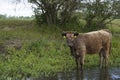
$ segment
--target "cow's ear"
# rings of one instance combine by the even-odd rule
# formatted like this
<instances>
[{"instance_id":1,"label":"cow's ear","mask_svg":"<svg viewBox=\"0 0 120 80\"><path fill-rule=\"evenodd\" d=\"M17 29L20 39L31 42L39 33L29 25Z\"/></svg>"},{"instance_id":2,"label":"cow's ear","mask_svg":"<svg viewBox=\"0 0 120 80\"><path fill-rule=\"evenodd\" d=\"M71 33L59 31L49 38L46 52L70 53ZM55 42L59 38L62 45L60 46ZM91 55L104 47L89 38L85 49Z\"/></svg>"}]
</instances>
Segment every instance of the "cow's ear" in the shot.
<instances>
[{"instance_id":1,"label":"cow's ear","mask_svg":"<svg viewBox=\"0 0 120 80\"><path fill-rule=\"evenodd\" d=\"M66 32L62 32L63 39L64 38L66 38Z\"/></svg>"},{"instance_id":2,"label":"cow's ear","mask_svg":"<svg viewBox=\"0 0 120 80\"><path fill-rule=\"evenodd\" d=\"M75 32L74 35L75 39L79 34L78 32Z\"/></svg>"}]
</instances>

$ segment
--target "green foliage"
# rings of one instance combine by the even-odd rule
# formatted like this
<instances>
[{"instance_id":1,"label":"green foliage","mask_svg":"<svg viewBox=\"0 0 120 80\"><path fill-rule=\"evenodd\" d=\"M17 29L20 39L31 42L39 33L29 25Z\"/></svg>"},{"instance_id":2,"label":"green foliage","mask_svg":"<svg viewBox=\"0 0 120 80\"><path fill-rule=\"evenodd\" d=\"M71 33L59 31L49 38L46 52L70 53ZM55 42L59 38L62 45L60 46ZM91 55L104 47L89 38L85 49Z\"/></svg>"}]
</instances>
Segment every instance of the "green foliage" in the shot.
<instances>
[{"instance_id":1,"label":"green foliage","mask_svg":"<svg viewBox=\"0 0 120 80\"><path fill-rule=\"evenodd\" d=\"M0 31L0 45L6 46L10 46L5 42L11 42L13 39L12 46L16 39L21 41L20 42L22 43L22 47L20 49L16 49L13 45L13 47L6 47L6 54L1 53L0 56L0 76L1 74L0 80L8 80L10 79L15 80L19 78L20 80L30 76L35 77L44 76L48 76L52 74L55 74L55 72L65 71L69 71L76 67L76 65L73 57L71 57L69 48L64 44L66 44L66 40L63 39L61 35L61 34L63 27L61 27L53 25L49 26L43 25L41 27L37 27L31 26L28 25L29 21L22 21L22 22L18 21L18 24L17 23L11 25L16 27L9 30L5 30L4 28L9 25L9 23L5 24L7 25L4 24L4 27L0 27L1 28ZM112 44L112 51L110 55L110 66L120 66L119 62L120 64L119 53L119 48L120 43L119 41L120 37L113 35ZM96 67L98 66L99 55L86 55L85 60L85 68ZM71 28L71 29L75 30L79 29L79 27L73 28L73 25L69 24ZM18 25L20 23L24 24L22 27L16 26L16 24ZM84 25L86 23L83 21L82 25ZM13 23L14 22L10 21L11 22L10 24ZM82 31L81 29L77 31ZM29 24L32 25L34 24ZM26 22L26 26L25 24Z\"/></svg>"},{"instance_id":2,"label":"green foliage","mask_svg":"<svg viewBox=\"0 0 120 80\"><path fill-rule=\"evenodd\" d=\"M120 44L119 39L120 41L120 37L116 36L114 38L113 36L112 43L112 48L110 56L110 64L113 66L118 66L119 68L120 64L118 63L120 63L120 59L119 56L120 58L119 54L120 50L120 45L119 47Z\"/></svg>"},{"instance_id":3,"label":"green foliage","mask_svg":"<svg viewBox=\"0 0 120 80\"><path fill-rule=\"evenodd\" d=\"M33 20L29 20L15 19L0 19L0 29L6 26L7 27L16 27L16 25L18 29L18 26L21 27L25 25L29 27L31 27L34 23L34 21Z\"/></svg>"},{"instance_id":4,"label":"green foliage","mask_svg":"<svg viewBox=\"0 0 120 80\"><path fill-rule=\"evenodd\" d=\"M120 19L116 19L114 20L109 24L107 26L111 31L113 34L116 33L114 34L118 33L119 35L120 31Z\"/></svg>"},{"instance_id":5,"label":"green foliage","mask_svg":"<svg viewBox=\"0 0 120 80\"><path fill-rule=\"evenodd\" d=\"M72 68L71 63L73 65L74 62L70 55L69 57L69 49L63 49L65 48L64 45L65 44L61 37L58 36L61 36L61 30L55 26L51 26L54 28L50 28L49 26L44 26L40 28L36 27L28 27L28 25L25 25L25 27L20 27L13 24L12 25L17 27L15 27L9 30L5 30L3 29L8 25L6 23L6 26L4 25L5 27L1 27L1 31L0 29L1 34L0 37L0 41L2 41L1 45L8 46L8 43L5 42L7 41L11 42L11 40L17 39L21 40L22 44L22 48L19 50L18 50L13 47L8 47L6 48L7 52L6 54L1 54L0 59L0 73L2 78L5 79L10 78L14 79L18 78L21 79L28 76L38 76L43 75L47 76L51 74L50 73L61 71L65 71L70 70L70 66ZM67 65L69 66L66 66Z\"/></svg>"},{"instance_id":6,"label":"green foliage","mask_svg":"<svg viewBox=\"0 0 120 80\"><path fill-rule=\"evenodd\" d=\"M68 0L70 1L64 0L28 0L29 2L37 6L35 8L34 6L34 11L37 22L40 24L44 23L50 25L50 24L54 24L55 25L59 23L60 24L64 24L68 23L71 18L71 17L73 13L77 9L78 5L80 2L81 1L76 0Z\"/></svg>"},{"instance_id":7,"label":"green foliage","mask_svg":"<svg viewBox=\"0 0 120 80\"><path fill-rule=\"evenodd\" d=\"M6 19L6 15L1 15L0 13L0 19Z\"/></svg>"},{"instance_id":8,"label":"green foliage","mask_svg":"<svg viewBox=\"0 0 120 80\"><path fill-rule=\"evenodd\" d=\"M76 31L80 32L87 31L89 29L85 29L86 21L82 19L77 18L77 16L73 16L75 17L72 17L70 22L72 23L67 23L64 25L60 26L61 29L65 31ZM74 18L75 18L75 19L74 20Z\"/></svg>"},{"instance_id":9,"label":"green foliage","mask_svg":"<svg viewBox=\"0 0 120 80\"><path fill-rule=\"evenodd\" d=\"M74 67L72 66L71 65L71 61L73 65L73 61L71 57L70 57L68 52L64 48L66 47L63 47L63 43L64 42L60 41L61 43L56 42L53 38L53 40L46 38L48 39L42 39L38 41L33 42L25 46L20 50L19 51L14 49L15 48L11 49L8 49L8 55L1 59L1 63L5 64L4 65L4 68L3 65L0 66L2 71L0 71L0 74L3 76L11 77L16 78L21 78L27 76L37 76L41 75L42 76L43 72L45 76L49 75L52 72L64 71L68 71L70 68L68 67Z\"/></svg>"}]
</instances>

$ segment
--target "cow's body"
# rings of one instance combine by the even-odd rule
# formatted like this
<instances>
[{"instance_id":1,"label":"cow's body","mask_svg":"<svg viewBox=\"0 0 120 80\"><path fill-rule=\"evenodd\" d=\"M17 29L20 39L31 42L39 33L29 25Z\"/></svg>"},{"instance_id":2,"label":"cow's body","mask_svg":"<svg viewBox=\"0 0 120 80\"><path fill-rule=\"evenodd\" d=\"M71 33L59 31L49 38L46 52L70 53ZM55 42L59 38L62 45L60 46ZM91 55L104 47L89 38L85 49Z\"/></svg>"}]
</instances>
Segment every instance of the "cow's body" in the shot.
<instances>
[{"instance_id":1,"label":"cow's body","mask_svg":"<svg viewBox=\"0 0 120 80\"><path fill-rule=\"evenodd\" d=\"M107 66L107 60L109 55L111 43L111 33L106 30L100 30L96 31L85 33L75 35L75 33L73 32L64 32L65 35L67 39L67 43L70 48L71 52L71 56L72 55L75 57L77 66L78 66L80 62L81 67L82 69L82 65L84 64L84 58L86 53L89 54L93 54L98 53L100 56L100 67L102 67L103 58L104 60L105 58L105 63ZM76 38L72 37L74 36L78 36Z\"/></svg>"}]
</instances>

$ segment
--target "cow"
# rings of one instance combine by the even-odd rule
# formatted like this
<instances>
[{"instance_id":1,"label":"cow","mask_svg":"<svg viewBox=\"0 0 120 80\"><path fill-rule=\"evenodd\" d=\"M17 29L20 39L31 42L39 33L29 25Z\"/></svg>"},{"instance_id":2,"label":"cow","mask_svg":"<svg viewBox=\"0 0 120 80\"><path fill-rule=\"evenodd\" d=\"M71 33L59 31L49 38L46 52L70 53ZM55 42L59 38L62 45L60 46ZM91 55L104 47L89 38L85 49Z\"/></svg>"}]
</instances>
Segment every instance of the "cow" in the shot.
<instances>
[{"instance_id":1,"label":"cow","mask_svg":"<svg viewBox=\"0 0 120 80\"><path fill-rule=\"evenodd\" d=\"M71 55L75 57L75 61L78 69L81 68L79 69L83 70L84 61L85 57L85 54L99 54L100 58L99 63L101 69L103 66L103 61L105 61L105 67L107 67L108 63L108 59L111 47L111 40L112 36L111 32L107 29L101 29L103 30L99 30L85 33L80 33L73 31L63 31L62 34L63 37L66 38L68 48L69 47L70 47Z\"/></svg>"}]
</instances>

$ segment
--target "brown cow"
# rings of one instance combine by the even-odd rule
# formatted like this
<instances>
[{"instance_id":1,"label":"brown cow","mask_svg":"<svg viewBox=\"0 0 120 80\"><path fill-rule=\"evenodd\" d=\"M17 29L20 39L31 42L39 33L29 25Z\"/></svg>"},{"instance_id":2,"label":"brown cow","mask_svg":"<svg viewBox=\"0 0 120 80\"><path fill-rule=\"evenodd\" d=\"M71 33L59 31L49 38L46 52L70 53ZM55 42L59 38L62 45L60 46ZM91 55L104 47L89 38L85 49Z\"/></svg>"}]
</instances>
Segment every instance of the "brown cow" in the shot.
<instances>
[{"instance_id":1,"label":"brown cow","mask_svg":"<svg viewBox=\"0 0 120 80\"><path fill-rule=\"evenodd\" d=\"M102 66L103 60L105 60L105 66L107 66L108 62L108 58L110 51L111 44L111 40L112 34L107 30L97 30L99 31L94 31L86 33L80 33L80 34L76 32L67 31L62 33L62 37L63 36L65 37L67 41L67 45L69 46L71 51L71 56L72 54L75 58L76 64L78 69L79 67L80 64L81 66L81 70L82 70L84 63L85 54L87 53L88 54L92 54L99 53L100 59L100 69Z\"/></svg>"}]
</instances>

